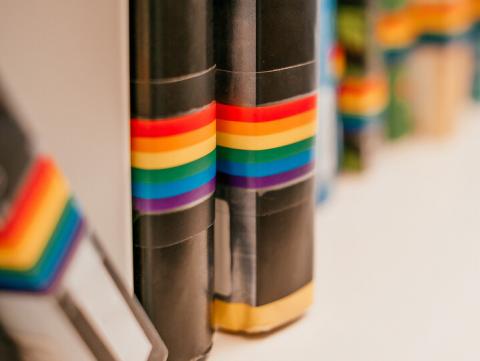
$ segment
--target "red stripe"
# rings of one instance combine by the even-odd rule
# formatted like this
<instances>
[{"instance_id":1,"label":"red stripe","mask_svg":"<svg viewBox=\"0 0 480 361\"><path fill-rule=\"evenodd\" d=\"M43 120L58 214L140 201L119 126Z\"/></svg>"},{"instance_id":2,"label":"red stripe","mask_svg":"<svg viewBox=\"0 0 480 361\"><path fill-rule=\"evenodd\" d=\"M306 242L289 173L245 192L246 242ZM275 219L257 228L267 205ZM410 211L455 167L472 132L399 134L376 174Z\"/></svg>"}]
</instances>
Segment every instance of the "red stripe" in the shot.
<instances>
[{"instance_id":1,"label":"red stripe","mask_svg":"<svg viewBox=\"0 0 480 361\"><path fill-rule=\"evenodd\" d=\"M10 209L5 222L0 229L0 243L3 243L3 240L9 237L14 230L22 224L25 220L24 218L32 212L31 208L35 206L34 202L38 202L40 186L43 183L47 180L51 164L47 158L39 157L33 165Z\"/></svg>"},{"instance_id":2,"label":"red stripe","mask_svg":"<svg viewBox=\"0 0 480 361\"><path fill-rule=\"evenodd\" d=\"M222 103L217 103L217 119L233 121L248 122L263 122L277 120L315 109L317 102L317 97L316 94L277 105L254 107L245 107L221 104Z\"/></svg>"},{"instance_id":3,"label":"red stripe","mask_svg":"<svg viewBox=\"0 0 480 361\"><path fill-rule=\"evenodd\" d=\"M131 137L153 137L174 135L194 130L202 127L212 122L215 118L215 104L213 101L211 104L199 111L182 116L176 117L149 120L132 118L131 121Z\"/></svg>"}]
</instances>

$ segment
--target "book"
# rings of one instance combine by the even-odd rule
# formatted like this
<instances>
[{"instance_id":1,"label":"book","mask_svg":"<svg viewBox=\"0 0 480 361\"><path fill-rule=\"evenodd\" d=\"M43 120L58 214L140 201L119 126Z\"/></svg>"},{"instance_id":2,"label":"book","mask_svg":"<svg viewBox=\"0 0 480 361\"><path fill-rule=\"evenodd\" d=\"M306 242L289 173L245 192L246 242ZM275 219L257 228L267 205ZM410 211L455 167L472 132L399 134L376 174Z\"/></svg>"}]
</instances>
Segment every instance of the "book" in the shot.
<instances>
[{"instance_id":1,"label":"book","mask_svg":"<svg viewBox=\"0 0 480 361\"><path fill-rule=\"evenodd\" d=\"M317 11L315 0L284 1L280 0L255 1L217 0L214 5L216 73L217 129L217 172L215 250L215 281L214 322L217 327L233 332L259 333L273 330L300 317L312 303L313 295L314 147L317 118L317 94L315 32Z\"/></svg>"},{"instance_id":2,"label":"book","mask_svg":"<svg viewBox=\"0 0 480 361\"><path fill-rule=\"evenodd\" d=\"M169 360L195 360L206 356L212 345L211 307L213 292L213 248L214 198L216 171L216 127L215 118L212 2L191 0L132 0L130 4L131 98L131 139L134 255L134 291L169 349Z\"/></svg>"},{"instance_id":3,"label":"book","mask_svg":"<svg viewBox=\"0 0 480 361\"><path fill-rule=\"evenodd\" d=\"M0 322L5 330L6 340L10 340L10 349L14 346L20 359L37 360L114 360L118 361L139 360L166 360L167 350L142 308L128 292L80 210L66 179L52 157L38 149L35 137L27 132L12 111L4 93L0 99L0 314Z\"/></svg>"}]
</instances>

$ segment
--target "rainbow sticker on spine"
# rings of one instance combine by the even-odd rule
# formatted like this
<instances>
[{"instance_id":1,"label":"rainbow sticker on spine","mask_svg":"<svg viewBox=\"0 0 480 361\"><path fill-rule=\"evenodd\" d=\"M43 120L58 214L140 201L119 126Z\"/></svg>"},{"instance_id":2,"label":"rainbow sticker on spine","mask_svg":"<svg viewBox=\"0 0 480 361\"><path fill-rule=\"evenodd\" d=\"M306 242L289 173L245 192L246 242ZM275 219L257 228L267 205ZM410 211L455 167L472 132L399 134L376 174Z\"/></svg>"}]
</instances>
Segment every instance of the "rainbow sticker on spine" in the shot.
<instances>
[{"instance_id":1,"label":"rainbow sticker on spine","mask_svg":"<svg viewBox=\"0 0 480 361\"><path fill-rule=\"evenodd\" d=\"M313 301L313 270L314 148L317 118L317 92L315 40L317 9L315 0L280 1L276 0L248 1L214 0L215 17L217 132L217 176L215 232L215 281L214 322L219 328L235 332L255 333L269 331L294 320L302 315Z\"/></svg>"},{"instance_id":2,"label":"rainbow sticker on spine","mask_svg":"<svg viewBox=\"0 0 480 361\"><path fill-rule=\"evenodd\" d=\"M131 126L132 172L132 188L134 209L142 213L155 212L166 212L190 205L212 194L215 188L215 157L216 137L215 104L213 103L200 110L183 116L162 119L157 121L138 119L132 119Z\"/></svg>"},{"instance_id":3,"label":"rainbow sticker on spine","mask_svg":"<svg viewBox=\"0 0 480 361\"><path fill-rule=\"evenodd\" d=\"M170 361L196 360L205 358L212 345L211 304L213 296L213 253L214 196L216 180L216 132L214 88L215 64L213 58L212 18L213 14L212 0L130 0L131 158L134 258L134 291L168 347Z\"/></svg>"},{"instance_id":4,"label":"rainbow sticker on spine","mask_svg":"<svg viewBox=\"0 0 480 361\"><path fill-rule=\"evenodd\" d=\"M451 1L440 1L428 3L413 1L409 9L417 30L416 30L419 37L419 41L425 43L446 43L453 40L465 40L473 24L475 13L470 0L455 0Z\"/></svg>"},{"instance_id":5,"label":"rainbow sticker on spine","mask_svg":"<svg viewBox=\"0 0 480 361\"><path fill-rule=\"evenodd\" d=\"M35 354L49 360L91 361L98 360L122 361L131 359L147 361L166 359L167 350L142 309L131 297L111 265L105 253L93 234L87 228L86 223L74 200L66 180L51 157L34 152L31 140L6 108L0 97L0 313L0 320L22 356L25 351L29 356ZM125 335L132 341L131 345L124 345Z\"/></svg>"},{"instance_id":6,"label":"rainbow sticker on spine","mask_svg":"<svg viewBox=\"0 0 480 361\"><path fill-rule=\"evenodd\" d=\"M382 115L386 105L387 99L386 85L382 77L378 77L346 77L340 85L338 92L338 106L343 129L344 140L343 161L344 168L348 170L361 170L365 168L378 141L383 121Z\"/></svg>"},{"instance_id":7,"label":"rainbow sticker on spine","mask_svg":"<svg viewBox=\"0 0 480 361\"><path fill-rule=\"evenodd\" d=\"M307 174L313 170L314 147L314 137L316 129L316 95L309 95L298 99L277 105L254 107L243 107L221 104L217 104L217 129L218 159L217 164L219 181L225 184L242 188L254 189L270 187L294 180Z\"/></svg>"},{"instance_id":8,"label":"rainbow sticker on spine","mask_svg":"<svg viewBox=\"0 0 480 361\"><path fill-rule=\"evenodd\" d=\"M80 236L83 220L74 202L71 198L65 181L50 158L42 157L37 159L31 168L0 230L0 288L30 291L47 291L55 282L61 274L65 262Z\"/></svg>"},{"instance_id":9,"label":"rainbow sticker on spine","mask_svg":"<svg viewBox=\"0 0 480 361\"><path fill-rule=\"evenodd\" d=\"M373 29L373 1L367 0L339 0L337 27L338 40L345 52L346 65L345 74L339 86L337 99L338 103L339 119L343 132L343 142L342 167L347 170L362 170L367 166L381 136L381 129L383 125L383 113L386 103L386 89L383 78L379 75L380 71L380 57L374 44Z\"/></svg>"}]
</instances>

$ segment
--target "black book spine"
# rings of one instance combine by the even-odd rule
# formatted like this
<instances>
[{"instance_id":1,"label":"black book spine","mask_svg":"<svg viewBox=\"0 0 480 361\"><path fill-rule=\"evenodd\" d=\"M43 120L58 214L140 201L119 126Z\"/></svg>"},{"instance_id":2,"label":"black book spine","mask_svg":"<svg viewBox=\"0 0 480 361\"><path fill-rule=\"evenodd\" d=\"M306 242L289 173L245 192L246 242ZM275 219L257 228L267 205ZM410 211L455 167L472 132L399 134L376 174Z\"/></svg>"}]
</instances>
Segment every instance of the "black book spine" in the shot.
<instances>
[{"instance_id":1,"label":"black book spine","mask_svg":"<svg viewBox=\"0 0 480 361\"><path fill-rule=\"evenodd\" d=\"M213 294L213 236L216 163L213 38L213 9L211 0L130 0L131 60L131 130L134 251L134 282L135 292L169 349L169 360L195 360L207 355L212 343L211 306Z\"/></svg>"}]
</instances>

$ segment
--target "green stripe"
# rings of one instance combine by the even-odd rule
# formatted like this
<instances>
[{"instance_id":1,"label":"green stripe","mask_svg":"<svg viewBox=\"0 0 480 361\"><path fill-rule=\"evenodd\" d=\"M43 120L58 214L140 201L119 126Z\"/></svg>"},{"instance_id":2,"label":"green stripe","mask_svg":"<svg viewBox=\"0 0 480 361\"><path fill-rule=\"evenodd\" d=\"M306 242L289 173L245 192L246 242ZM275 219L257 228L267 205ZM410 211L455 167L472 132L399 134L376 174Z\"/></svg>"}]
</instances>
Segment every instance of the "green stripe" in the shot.
<instances>
[{"instance_id":1,"label":"green stripe","mask_svg":"<svg viewBox=\"0 0 480 361\"><path fill-rule=\"evenodd\" d=\"M235 162L248 163L257 163L273 161L287 157L301 152L314 147L315 137L311 137L302 141L277 148L255 151L241 150L217 146L218 156L219 159L223 159Z\"/></svg>"},{"instance_id":2,"label":"green stripe","mask_svg":"<svg viewBox=\"0 0 480 361\"><path fill-rule=\"evenodd\" d=\"M192 162L176 167L164 169L148 170L136 168L132 168L132 183L145 183L154 184L170 182L182 179L191 176L204 170L216 162L216 152L212 150L212 152L201 158Z\"/></svg>"}]
</instances>

